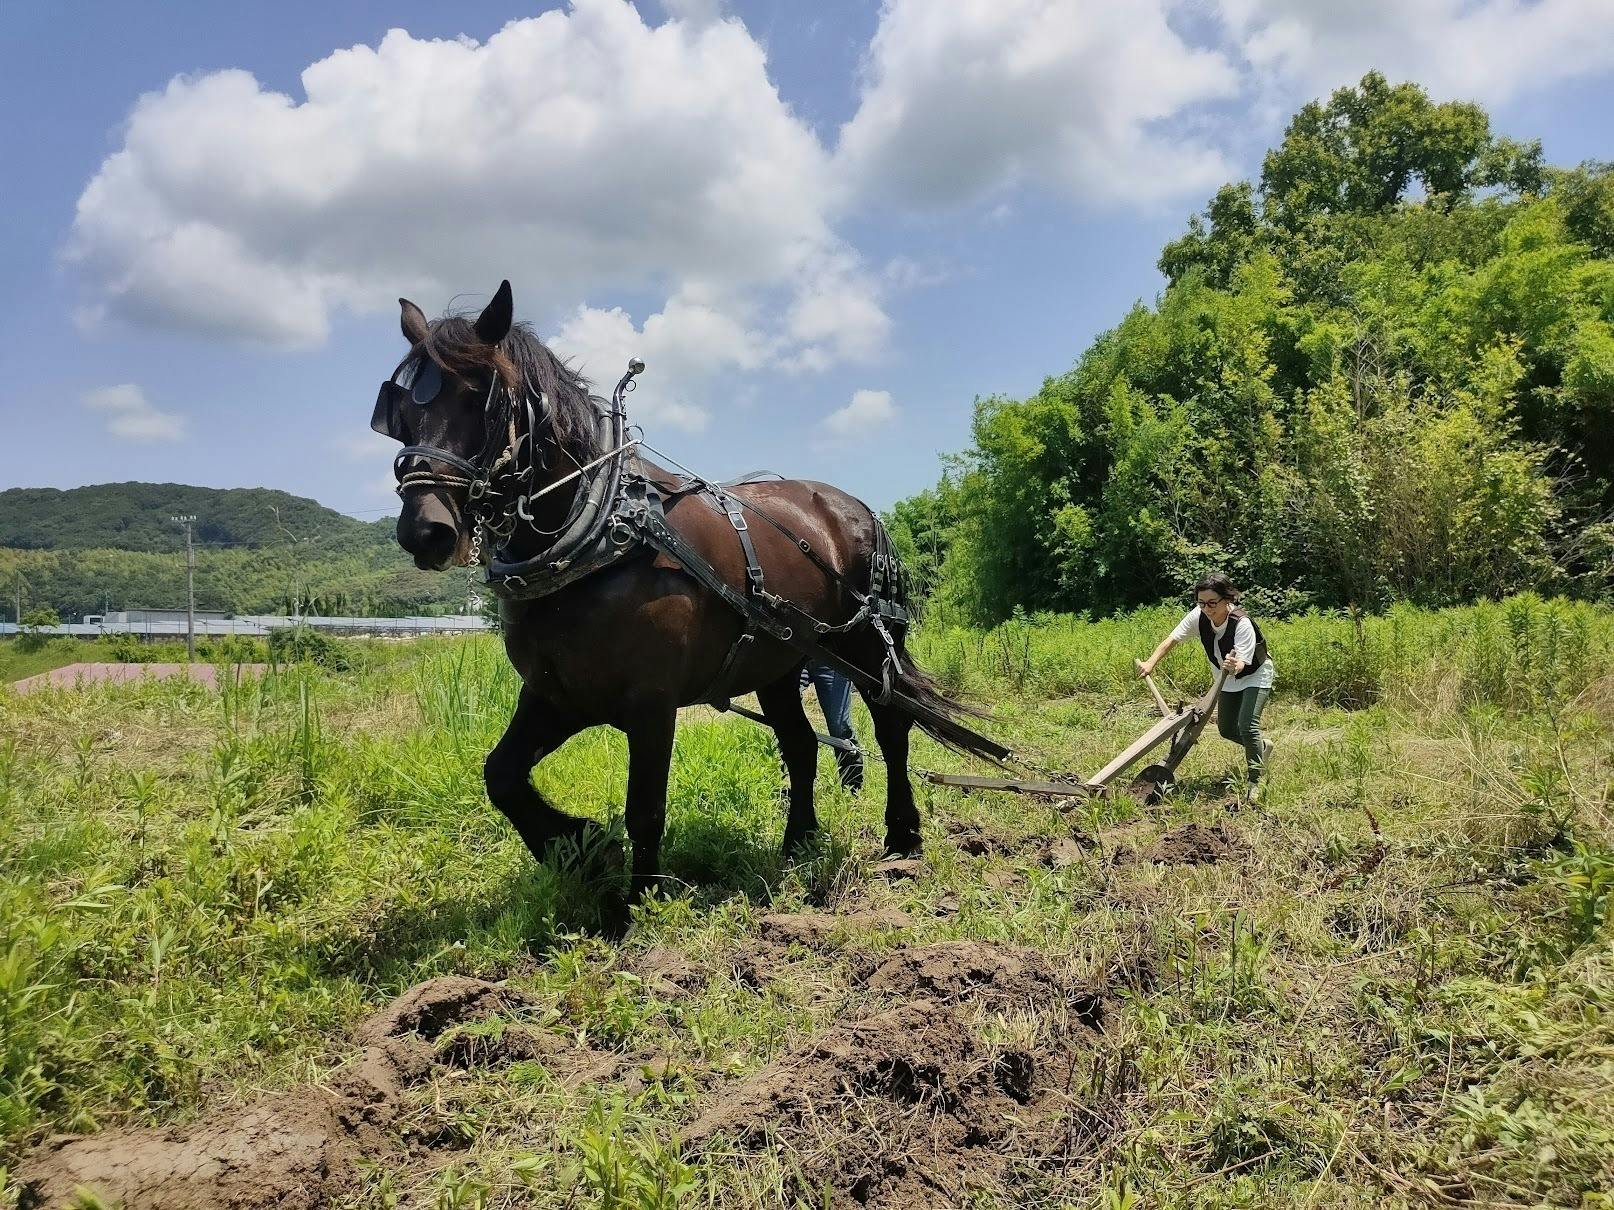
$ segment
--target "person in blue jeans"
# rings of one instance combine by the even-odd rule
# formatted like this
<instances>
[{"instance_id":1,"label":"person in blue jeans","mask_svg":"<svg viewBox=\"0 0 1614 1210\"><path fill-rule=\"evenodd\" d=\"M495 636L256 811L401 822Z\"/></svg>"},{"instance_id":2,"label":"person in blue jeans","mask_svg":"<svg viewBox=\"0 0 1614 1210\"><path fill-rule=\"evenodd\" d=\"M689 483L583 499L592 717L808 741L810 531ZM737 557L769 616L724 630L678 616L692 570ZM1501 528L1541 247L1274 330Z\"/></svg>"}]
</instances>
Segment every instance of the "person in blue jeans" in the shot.
<instances>
[{"instance_id":1,"label":"person in blue jeans","mask_svg":"<svg viewBox=\"0 0 1614 1210\"><path fill-rule=\"evenodd\" d=\"M864 781L864 762L851 722L851 683L846 676L829 665L809 660L801 671L801 687L804 692L809 683L813 684L830 736L848 741L853 745L852 751L834 749L840 783L855 794L861 791Z\"/></svg>"}]
</instances>

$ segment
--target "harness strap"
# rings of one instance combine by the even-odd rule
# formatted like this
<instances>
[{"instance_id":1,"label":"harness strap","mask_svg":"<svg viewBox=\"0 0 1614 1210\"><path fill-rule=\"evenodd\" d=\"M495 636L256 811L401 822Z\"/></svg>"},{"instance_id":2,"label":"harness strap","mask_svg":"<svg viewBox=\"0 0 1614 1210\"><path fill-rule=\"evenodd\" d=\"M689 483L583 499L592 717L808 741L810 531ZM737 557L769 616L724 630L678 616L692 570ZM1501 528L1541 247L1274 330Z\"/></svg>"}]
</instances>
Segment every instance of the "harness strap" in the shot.
<instances>
[{"instance_id":1,"label":"harness strap","mask_svg":"<svg viewBox=\"0 0 1614 1210\"><path fill-rule=\"evenodd\" d=\"M744 513L733 499L715 488L707 488L713 502L724 513L737 534L746 563L747 589L750 597L766 599L763 570L759 561ZM727 709L729 690L742 657L754 643L756 635L756 621L752 611L742 611L742 630L730 648L714 680L700 698L720 709Z\"/></svg>"}]
</instances>

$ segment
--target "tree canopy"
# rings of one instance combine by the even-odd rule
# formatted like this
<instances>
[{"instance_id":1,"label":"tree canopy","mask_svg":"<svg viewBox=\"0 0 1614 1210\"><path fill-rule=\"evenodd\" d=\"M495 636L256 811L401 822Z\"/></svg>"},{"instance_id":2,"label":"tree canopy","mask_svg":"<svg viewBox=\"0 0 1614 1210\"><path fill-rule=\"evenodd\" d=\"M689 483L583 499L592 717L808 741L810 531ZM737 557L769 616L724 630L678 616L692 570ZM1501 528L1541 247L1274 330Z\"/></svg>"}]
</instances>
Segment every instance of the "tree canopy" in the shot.
<instances>
[{"instance_id":1,"label":"tree canopy","mask_svg":"<svg viewBox=\"0 0 1614 1210\"><path fill-rule=\"evenodd\" d=\"M20 578L25 614L31 604L53 609L70 618L124 608L174 607L185 602L184 530L170 519L175 515L195 515L197 607L239 613L313 613L359 615L449 612L463 607L466 583L460 575L420 572L396 544L392 517L368 524L289 493L264 489L218 489L178 484L118 483L71 489L11 489L0 493L0 600L8 619L15 611L13 588Z\"/></svg>"},{"instance_id":2,"label":"tree canopy","mask_svg":"<svg viewBox=\"0 0 1614 1210\"><path fill-rule=\"evenodd\" d=\"M1497 137L1479 106L1434 102L1415 84L1390 85L1377 73L1300 110L1264 161L1260 181L1225 185L1159 258L1168 284L1153 306L1138 305L1031 398L977 400L970 449L951 459L940 484L893 509L892 530L931 591L987 622L1023 609L1109 610L1158 600L1214 569L1261 590L1266 608L1384 604L1396 598L1437 605L1528 588L1608 592L1614 532L1614 178L1607 164L1547 169L1538 145Z\"/></svg>"}]
</instances>

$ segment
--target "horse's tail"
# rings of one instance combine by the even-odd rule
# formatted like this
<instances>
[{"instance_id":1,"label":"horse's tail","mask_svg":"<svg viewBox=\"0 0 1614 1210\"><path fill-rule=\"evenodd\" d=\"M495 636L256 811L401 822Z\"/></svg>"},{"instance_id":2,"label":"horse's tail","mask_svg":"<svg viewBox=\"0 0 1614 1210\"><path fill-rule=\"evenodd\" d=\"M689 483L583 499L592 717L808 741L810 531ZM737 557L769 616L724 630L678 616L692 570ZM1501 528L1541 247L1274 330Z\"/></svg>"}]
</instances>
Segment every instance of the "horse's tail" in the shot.
<instances>
[{"instance_id":1,"label":"horse's tail","mask_svg":"<svg viewBox=\"0 0 1614 1210\"><path fill-rule=\"evenodd\" d=\"M950 749L998 763L1010 757L1012 750L965 725L965 719L988 719L987 711L949 698L935 680L912 660L906 649L907 618L918 616L918 602L913 598L910 578L881 519L875 514L876 593L902 608L901 620L890 625L889 684L918 707L908 711L923 731Z\"/></svg>"},{"instance_id":2,"label":"horse's tail","mask_svg":"<svg viewBox=\"0 0 1614 1210\"><path fill-rule=\"evenodd\" d=\"M1012 754L1010 749L965 725L964 719L987 719L987 712L948 697L930 676L916 665L899 642L898 649L902 657L902 666L894 679L901 693L919 705L911 714L921 729L948 748L1000 764Z\"/></svg>"}]
</instances>

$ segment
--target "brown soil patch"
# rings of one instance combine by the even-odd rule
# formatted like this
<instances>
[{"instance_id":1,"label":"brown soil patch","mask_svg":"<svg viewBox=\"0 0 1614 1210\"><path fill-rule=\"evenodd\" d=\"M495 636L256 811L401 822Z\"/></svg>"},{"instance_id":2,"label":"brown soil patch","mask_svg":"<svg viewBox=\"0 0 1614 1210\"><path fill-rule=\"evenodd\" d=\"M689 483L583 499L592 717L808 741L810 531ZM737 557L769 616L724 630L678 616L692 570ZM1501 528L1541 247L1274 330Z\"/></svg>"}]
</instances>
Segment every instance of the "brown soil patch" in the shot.
<instances>
[{"instance_id":1,"label":"brown soil patch","mask_svg":"<svg viewBox=\"0 0 1614 1210\"><path fill-rule=\"evenodd\" d=\"M1063 1002L1073 1007L1084 1024L1097 1027L1102 1017L1102 996L1091 989L1069 987L1045 956L1033 949L964 939L902 948L885 959L866 977L867 988L896 999L930 999L947 1005L972 998L1000 1010L1014 1008L1036 1011Z\"/></svg>"},{"instance_id":2,"label":"brown soil patch","mask_svg":"<svg viewBox=\"0 0 1614 1210\"><path fill-rule=\"evenodd\" d=\"M721 1095L684 1133L691 1150L735 1145L747 1150L788 1149L797 1178L793 1193L811 1204L853 1207L963 1206L978 1193L1003 1195L1015 1189L1030 1169L1092 1144L1094 1114L1073 1112L1070 1094L1077 1072L1087 1070L1089 1029L1099 1023L1103 997L1088 988L1071 988L1042 954L1019 947L971 941L951 941L901 949L875 964L863 978L868 989L906 1001L861 1019L831 1027ZM983 1007L997 1013L1020 1009L1036 1012L1045 1023L1034 1046L986 1044L974 1027Z\"/></svg>"},{"instance_id":3,"label":"brown soil patch","mask_svg":"<svg viewBox=\"0 0 1614 1210\"><path fill-rule=\"evenodd\" d=\"M514 989L449 975L410 989L359 1029L365 1048L357 1060L333 1075L328 1084L277 1095L246 1106L223 1108L184 1128L112 1130L91 1137L53 1136L23 1160L16 1173L23 1207L61 1205L82 1185L123 1210L198 1208L319 1207L353 1184L358 1157L375 1155L397 1145L390 1128L400 1112L404 1090L430 1073L435 1058L430 1041L453 1025L480 1015L521 1007L529 1001Z\"/></svg>"},{"instance_id":4,"label":"brown soil patch","mask_svg":"<svg viewBox=\"0 0 1614 1210\"><path fill-rule=\"evenodd\" d=\"M11 687L21 695L43 688L75 688L105 682L126 683L175 678L188 679L217 688L217 666L211 664L147 663L94 663L82 662L69 665L17 681ZM242 675L261 676L267 667L261 664L234 665L232 674L238 684Z\"/></svg>"},{"instance_id":5,"label":"brown soil patch","mask_svg":"<svg viewBox=\"0 0 1614 1210\"><path fill-rule=\"evenodd\" d=\"M913 922L905 913L891 909L869 909L843 914L833 914L810 911L797 913L768 913L758 919L759 934L766 940L785 945L796 943L812 948L819 948L829 945L837 938L861 931L901 929L909 927Z\"/></svg>"},{"instance_id":6,"label":"brown soil patch","mask_svg":"<svg viewBox=\"0 0 1614 1210\"><path fill-rule=\"evenodd\" d=\"M1239 844L1220 827L1206 827L1192 822L1166 833L1136 855L1135 860L1154 864L1181 865L1213 864L1238 855Z\"/></svg>"},{"instance_id":7,"label":"brown soil patch","mask_svg":"<svg viewBox=\"0 0 1614 1210\"><path fill-rule=\"evenodd\" d=\"M977 1191L1001 1193L1015 1187L1017 1166L1050 1156L1070 1141L1064 1121L1078 1050L1059 1040L1038 1051L986 1045L978 1038L962 1005L922 998L819 1033L798 1050L742 1081L696 1120L684 1135L690 1149L735 1145L748 1150L787 1147L800 1180L793 1192L815 1206L827 1195L831 1206L915 1207L961 1206ZM916 963L882 966L875 972L893 988L910 980L908 972L940 962L934 953ZM939 983L968 995L970 982L941 977Z\"/></svg>"},{"instance_id":8,"label":"brown soil patch","mask_svg":"<svg viewBox=\"0 0 1614 1210\"><path fill-rule=\"evenodd\" d=\"M945 829L952 841L961 852L971 856L1011 855L1019 852L1024 844L1023 840L988 829L978 824L952 820L945 825Z\"/></svg>"},{"instance_id":9,"label":"brown soil patch","mask_svg":"<svg viewBox=\"0 0 1614 1210\"><path fill-rule=\"evenodd\" d=\"M1051 838L1044 836L1015 837L992 831L975 824L955 822L948 826L949 835L960 851L971 856L1023 857L1047 868L1060 869L1079 863L1094 844L1093 838L1081 832Z\"/></svg>"},{"instance_id":10,"label":"brown soil patch","mask_svg":"<svg viewBox=\"0 0 1614 1210\"><path fill-rule=\"evenodd\" d=\"M695 962L672 946L656 945L630 961L627 969L639 976L647 990L665 999L683 999L695 994L708 982L707 976Z\"/></svg>"}]
</instances>

